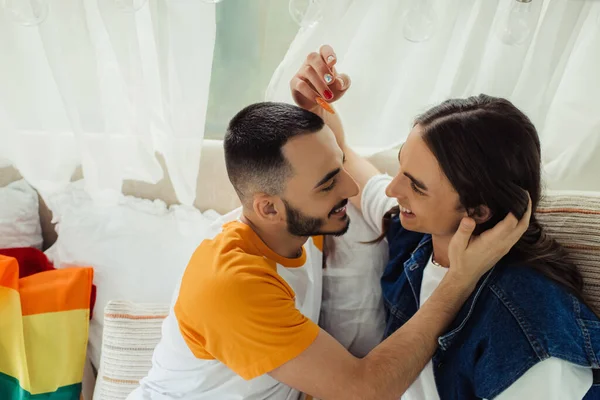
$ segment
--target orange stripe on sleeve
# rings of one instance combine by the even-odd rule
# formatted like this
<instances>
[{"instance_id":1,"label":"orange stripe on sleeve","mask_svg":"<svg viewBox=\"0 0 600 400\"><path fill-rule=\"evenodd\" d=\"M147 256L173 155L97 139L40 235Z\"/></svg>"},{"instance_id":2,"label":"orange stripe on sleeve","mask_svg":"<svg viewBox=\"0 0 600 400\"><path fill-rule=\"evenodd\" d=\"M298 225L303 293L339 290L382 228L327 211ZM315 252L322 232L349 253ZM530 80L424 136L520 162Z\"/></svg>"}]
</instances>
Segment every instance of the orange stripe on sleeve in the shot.
<instances>
[{"instance_id":1,"label":"orange stripe on sleeve","mask_svg":"<svg viewBox=\"0 0 600 400\"><path fill-rule=\"evenodd\" d=\"M312 239L315 246L322 252L323 252L323 246L324 236L320 235L322 236L313 236Z\"/></svg>"},{"instance_id":2,"label":"orange stripe on sleeve","mask_svg":"<svg viewBox=\"0 0 600 400\"><path fill-rule=\"evenodd\" d=\"M93 269L85 267L74 267L42 272L23 278L19 282L19 290L21 294L23 316L27 315L83 309L89 308L93 275ZM86 280L90 283L86 285L80 285L81 280ZM57 290L58 286L62 290Z\"/></svg>"}]
</instances>

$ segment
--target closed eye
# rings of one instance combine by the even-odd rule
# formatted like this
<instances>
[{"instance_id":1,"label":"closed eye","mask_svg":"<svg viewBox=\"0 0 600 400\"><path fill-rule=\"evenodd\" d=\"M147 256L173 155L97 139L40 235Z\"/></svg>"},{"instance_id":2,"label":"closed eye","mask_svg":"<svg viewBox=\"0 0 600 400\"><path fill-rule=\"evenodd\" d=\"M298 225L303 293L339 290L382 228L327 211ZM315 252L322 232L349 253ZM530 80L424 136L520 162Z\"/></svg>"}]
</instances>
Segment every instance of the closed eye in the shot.
<instances>
[{"instance_id":1,"label":"closed eye","mask_svg":"<svg viewBox=\"0 0 600 400\"><path fill-rule=\"evenodd\" d=\"M326 192L330 191L334 188L336 183L336 179L333 179L330 185L327 186L321 189L323 190L320 191Z\"/></svg>"},{"instance_id":2,"label":"closed eye","mask_svg":"<svg viewBox=\"0 0 600 400\"><path fill-rule=\"evenodd\" d=\"M411 181L410 185L413 191L418 194L423 196L426 194L418 188L415 184L415 183Z\"/></svg>"}]
</instances>

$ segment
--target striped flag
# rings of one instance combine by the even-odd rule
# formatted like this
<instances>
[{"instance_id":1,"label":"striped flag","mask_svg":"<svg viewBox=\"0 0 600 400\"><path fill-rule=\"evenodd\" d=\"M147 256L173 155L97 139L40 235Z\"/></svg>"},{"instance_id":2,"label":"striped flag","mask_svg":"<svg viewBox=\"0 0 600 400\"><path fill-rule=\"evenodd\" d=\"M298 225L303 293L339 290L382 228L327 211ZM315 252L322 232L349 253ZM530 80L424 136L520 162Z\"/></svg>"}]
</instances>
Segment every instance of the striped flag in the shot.
<instances>
[{"instance_id":1,"label":"striped flag","mask_svg":"<svg viewBox=\"0 0 600 400\"><path fill-rule=\"evenodd\" d=\"M93 273L92 268L77 267L45 271L19 279L19 264L15 258L0 255L0 399L7 400L47 399L52 400L79 400L81 392L81 384L86 353Z\"/></svg>"}]
</instances>

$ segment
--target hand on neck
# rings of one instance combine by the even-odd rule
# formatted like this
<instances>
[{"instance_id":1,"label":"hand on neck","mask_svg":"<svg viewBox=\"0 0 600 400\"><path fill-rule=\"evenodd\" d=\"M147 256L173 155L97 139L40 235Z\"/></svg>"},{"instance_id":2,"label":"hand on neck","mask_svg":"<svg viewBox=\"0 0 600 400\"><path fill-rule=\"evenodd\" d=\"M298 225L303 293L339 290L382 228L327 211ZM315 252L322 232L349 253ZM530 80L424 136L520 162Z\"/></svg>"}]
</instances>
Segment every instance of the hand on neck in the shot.
<instances>
[{"instance_id":1,"label":"hand on neck","mask_svg":"<svg viewBox=\"0 0 600 400\"><path fill-rule=\"evenodd\" d=\"M292 235L288 232L284 224L278 224L266 223L262 221L250 212L244 211L240 219L244 223L251 227L259 237L271 250L285 258L298 258L302 253L302 247L309 237L300 237Z\"/></svg>"}]
</instances>

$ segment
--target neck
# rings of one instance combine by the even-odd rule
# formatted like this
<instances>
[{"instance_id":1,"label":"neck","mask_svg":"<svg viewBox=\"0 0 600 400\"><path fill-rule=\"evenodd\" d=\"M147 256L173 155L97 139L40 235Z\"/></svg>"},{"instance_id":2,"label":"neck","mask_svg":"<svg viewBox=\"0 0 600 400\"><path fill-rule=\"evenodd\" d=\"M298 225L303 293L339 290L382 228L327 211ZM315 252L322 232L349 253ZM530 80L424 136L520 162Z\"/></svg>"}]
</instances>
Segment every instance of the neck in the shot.
<instances>
[{"instance_id":1,"label":"neck","mask_svg":"<svg viewBox=\"0 0 600 400\"><path fill-rule=\"evenodd\" d=\"M302 247L309 237L300 237L292 235L285 229L273 229L273 226L266 226L258 221L252 213L245 210L244 211L240 219L244 223L251 227L253 230L266 245L277 254L286 258L296 258L300 256L302 251Z\"/></svg>"},{"instance_id":2,"label":"neck","mask_svg":"<svg viewBox=\"0 0 600 400\"><path fill-rule=\"evenodd\" d=\"M442 236L432 235L433 253L434 260L439 264L445 267L450 267L450 262L448 253L449 245L452 236Z\"/></svg>"}]
</instances>

